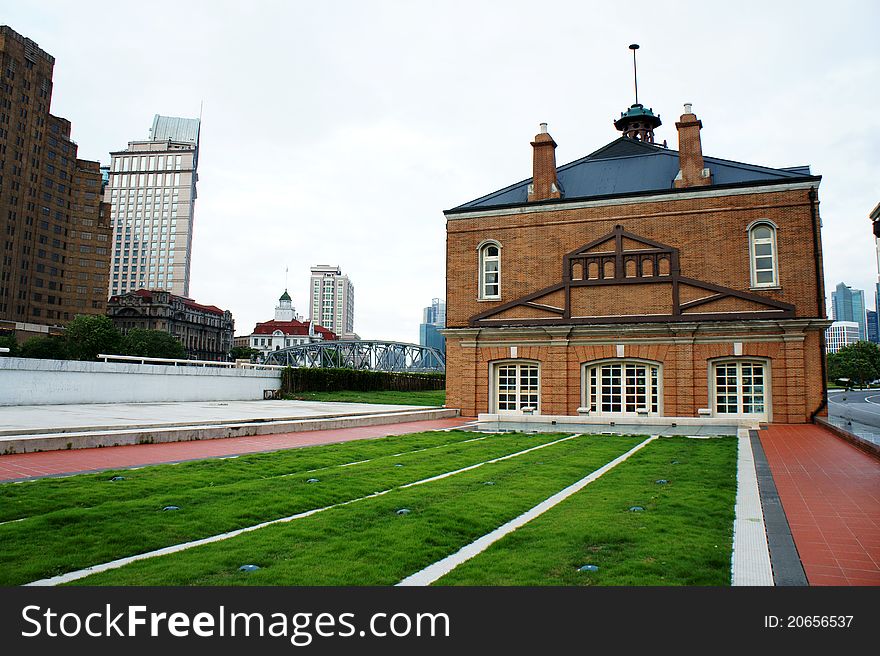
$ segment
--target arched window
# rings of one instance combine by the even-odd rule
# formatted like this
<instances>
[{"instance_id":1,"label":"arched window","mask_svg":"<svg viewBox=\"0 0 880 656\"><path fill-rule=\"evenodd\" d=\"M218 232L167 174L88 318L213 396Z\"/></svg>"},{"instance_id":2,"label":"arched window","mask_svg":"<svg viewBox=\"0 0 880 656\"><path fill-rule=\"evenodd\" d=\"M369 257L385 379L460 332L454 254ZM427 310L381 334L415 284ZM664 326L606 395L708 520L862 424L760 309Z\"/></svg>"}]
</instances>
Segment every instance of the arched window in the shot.
<instances>
[{"instance_id":1,"label":"arched window","mask_svg":"<svg viewBox=\"0 0 880 656\"><path fill-rule=\"evenodd\" d=\"M479 248L479 299L500 299L500 292L501 259L500 256L501 247L499 243L494 241L490 241L482 244Z\"/></svg>"},{"instance_id":2,"label":"arched window","mask_svg":"<svg viewBox=\"0 0 880 656\"><path fill-rule=\"evenodd\" d=\"M777 247L776 242L776 228L771 222L763 221L750 225L749 232L751 283L751 287L773 287L778 286Z\"/></svg>"},{"instance_id":3,"label":"arched window","mask_svg":"<svg viewBox=\"0 0 880 656\"><path fill-rule=\"evenodd\" d=\"M590 414L603 415L661 415L662 395L661 391L662 377L659 363L637 360L606 360L598 362L590 362L583 365L583 393L582 404L590 409Z\"/></svg>"},{"instance_id":4,"label":"arched window","mask_svg":"<svg viewBox=\"0 0 880 656\"><path fill-rule=\"evenodd\" d=\"M492 411L501 414L540 414L540 362L513 360L494 363L491 370L492 382L492 395L494 399Z\"/></svg>"}]
</instances>

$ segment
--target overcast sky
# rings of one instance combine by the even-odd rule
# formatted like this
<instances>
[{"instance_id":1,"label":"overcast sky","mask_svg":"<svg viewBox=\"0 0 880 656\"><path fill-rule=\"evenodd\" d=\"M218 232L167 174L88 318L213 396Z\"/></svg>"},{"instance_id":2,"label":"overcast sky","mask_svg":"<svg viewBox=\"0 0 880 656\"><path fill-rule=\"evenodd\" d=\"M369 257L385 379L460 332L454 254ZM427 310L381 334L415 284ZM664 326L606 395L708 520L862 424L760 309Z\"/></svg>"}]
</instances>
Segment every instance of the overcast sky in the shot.
<instances>
[{"instance_id":1,"label":"overcast sky","mask_svg":"<svg viewBox=\"0 0 880 656\"><path fill-rule=\"evenodd\" d=\"M820 189L827 294L840 280L865 290L871 308L877 269L868 213L880 200L880 47L876 37L880 6L875 0L822 2L535 2L217 1L0 1L0 19L56 57L52 112L70 120L80 157L109 163L109 151L126 148L127 141L146 138L154 114L196 117L203 102L199 178L192 256L191 296L233 311L237 334L249 334L256 322L271 319L289 267L288 287L297 310L307 316L306 292L312 264L339 264L355 284L355 329L362 337L417 342L422 307L445 294L445 226L442 211L531 175L531 141L541 121L548 121L560 164L576 159L617 138L612 121L633 102L630 43L639 42L639 98L665 121L655 135L677 149L675 121L688 101L703 123L702 140L705 155L776 167L809 164L823 179Z\"/></svg>"}]
</instances>

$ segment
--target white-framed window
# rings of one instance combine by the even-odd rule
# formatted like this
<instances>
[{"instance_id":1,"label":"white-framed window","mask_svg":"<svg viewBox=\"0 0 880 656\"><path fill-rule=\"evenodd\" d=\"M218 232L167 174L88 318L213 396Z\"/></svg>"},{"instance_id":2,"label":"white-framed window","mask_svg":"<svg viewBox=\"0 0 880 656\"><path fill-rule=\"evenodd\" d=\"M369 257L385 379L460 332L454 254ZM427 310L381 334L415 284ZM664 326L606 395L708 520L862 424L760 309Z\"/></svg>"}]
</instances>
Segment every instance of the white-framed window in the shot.
<instances>
[{"instance_id":1,"label":"white-framed window","mask_svg":"<svg viewBox=\"0 0 880 656\"><path fill-rule=\"evenodd\" d=\"M590 409L590 414L601 415L660 415L662 411L662 378L660 365L652 362L636 360L607 360L583 365L582 388L583 392L582 405Z\"/></svg>"},{"instance_id":2,"label":"white-framed window","mask_svg":"<svg viewBox=\"0 0 880 656\"><path fill-rule=\"evenodd\" d=\"M500 291L501 261L501 244L495 241L482 242L478 249L479 255L479 299L497 299L501 297Z\"/></svg>"},{"instance_id":3,"label":"white-framed window","mask_svg":"<svg viewBox=\"0 0 880 656\"><path fill-rule=\"evenodd\" d=\"M712 376L710 380L712 384L712 406L713 416L750 416L767 418L769 401L769 363L764 361L741 358L712 362Z\"/></svg>"},{"instance_id":4,"label":"white-framed window","mask_svg":"<svg viewBox=\"0 0 880 656\"><path fill-rule=\"evenodd\" d=\"M751 224L748 230L750 254L751 287L775 287L779 286L778 277L778 260L776 236L776 228L774 224L768 221L761 221Z\"/></svg>"},{"instance_id":5,"label":"white-framed window","mask_svg":"<svg viewBox=\"0 0 880 656\"><path fill-rule=\"evenodd\" d=\"M532 361L505 361L493 364L491 374L494 405L494 411L500 414L521 414L528 412L535 414L540 414L540 363Z\"/></svg>"}]
</instances>

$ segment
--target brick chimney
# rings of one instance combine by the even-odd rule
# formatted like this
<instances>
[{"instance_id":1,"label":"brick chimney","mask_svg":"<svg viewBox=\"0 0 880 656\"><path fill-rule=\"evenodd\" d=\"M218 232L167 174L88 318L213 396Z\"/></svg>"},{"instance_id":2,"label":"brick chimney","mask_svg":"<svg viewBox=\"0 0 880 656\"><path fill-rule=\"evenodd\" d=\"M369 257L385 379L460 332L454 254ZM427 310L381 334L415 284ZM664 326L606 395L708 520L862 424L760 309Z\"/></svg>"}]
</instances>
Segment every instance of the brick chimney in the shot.
<instances>
[{"instance_id":1,"label":"brick chimney","mask_svg":"<svg viewBox=\"0 0 880 656\"><path fill-rule=\"evenodd\" d=\"M679 137L679 152L680 170L674 181L675 188L680 188L696 186L704 186L712 184L711 172L705 167L702 153L700 133L702 124L692 111L691 103L685 103L684 111L676 125Z\"/></svg>"},{"instance_id":2,"label":"brick chimney","mask_svg":"<svg viewBox=\"0 0 880 656\"><path fill-rule=\"evenodd\" d=\"M528 202L554 198L562 198L561 189L557 177L555 150L557 145L547 131L547 123L540 123L540 131L531 144L533 148L533 180L528 189Z\"/></svg>"}]
</instances>

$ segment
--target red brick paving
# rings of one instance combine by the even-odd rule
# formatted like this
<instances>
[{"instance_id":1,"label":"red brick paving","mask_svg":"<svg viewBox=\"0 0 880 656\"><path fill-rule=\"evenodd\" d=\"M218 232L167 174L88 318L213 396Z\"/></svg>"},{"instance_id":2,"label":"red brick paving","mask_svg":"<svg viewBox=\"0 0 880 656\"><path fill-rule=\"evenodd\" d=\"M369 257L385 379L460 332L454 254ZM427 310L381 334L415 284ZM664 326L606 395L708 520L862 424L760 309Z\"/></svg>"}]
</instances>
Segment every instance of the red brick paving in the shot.
<instances>
[{"instance_id":1,"label":"red brick paving","mask_svg":"<svg viewBox=\"0 0 880 656\"><path fill-rule=\"evenodd\" d=\"M808 580L811 585L880 585L880 461L845 442L826 429L813 425L774 425L758 432Z\"/></svg>"},{"instance_id":2,"label":"red brick paving","mask_svg":"<svg viewBox=\"0 0 880 656\"><path fill-rule=\"evenodd\" d=\"M101 470L267 451L372 438L459 426L471 420L465 418L445 419L317 431L298 432L195 441L137 445L18 454L0 456L0 481Z\"/></svg>"}]
</instances>

